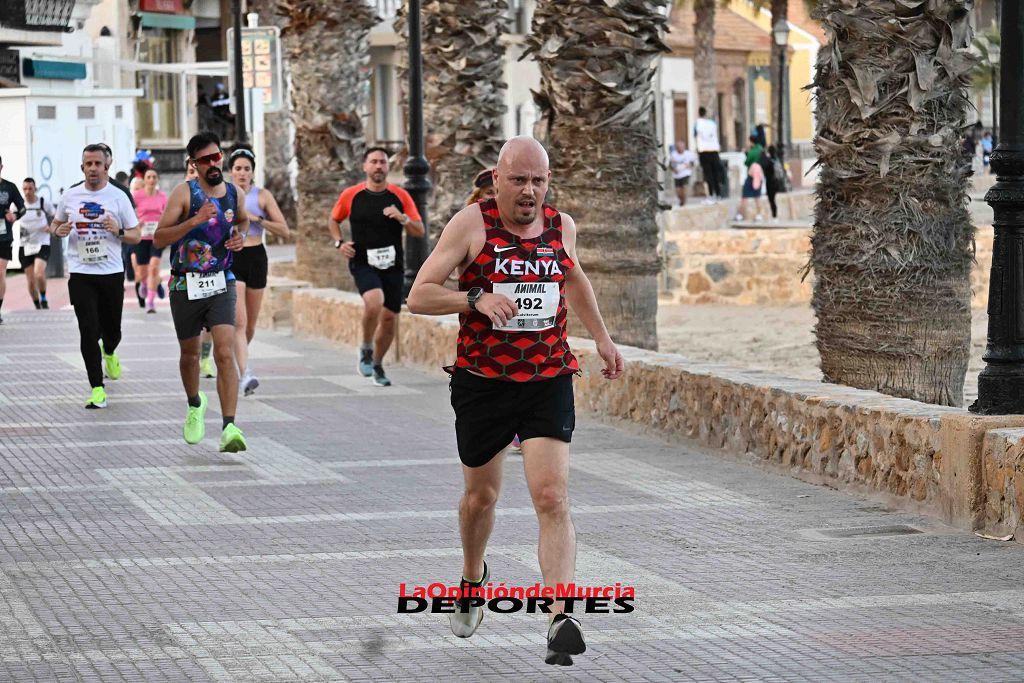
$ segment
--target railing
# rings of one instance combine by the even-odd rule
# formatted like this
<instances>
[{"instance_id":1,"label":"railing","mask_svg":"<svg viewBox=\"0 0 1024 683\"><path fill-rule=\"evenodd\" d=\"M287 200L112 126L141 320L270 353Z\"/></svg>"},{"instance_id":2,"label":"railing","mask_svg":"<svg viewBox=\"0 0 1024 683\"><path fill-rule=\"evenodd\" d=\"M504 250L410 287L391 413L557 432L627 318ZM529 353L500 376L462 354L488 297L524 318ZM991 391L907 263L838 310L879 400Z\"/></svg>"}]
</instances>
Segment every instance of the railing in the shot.
<instances>
[{"instance_id":1,"label":"railing","mask_svg":"<svg viewBox=\"0 0 1024 683\"><path fill-rule=\"evenodd\" d=\"M70 19L76 0L0 0L0 26L15 29L38 31L68 31Z\"/></svg>"},{"instance_id":2,"label":"railing","mask_svg":"<svg viewBox=\"0 0 1024 683\"><path fill-rule=\"evenodd\" d=\"M394 19L401 5L403 0L377 0L377 13L380 18L385 21Z\"/></svg>"}]
</instances>

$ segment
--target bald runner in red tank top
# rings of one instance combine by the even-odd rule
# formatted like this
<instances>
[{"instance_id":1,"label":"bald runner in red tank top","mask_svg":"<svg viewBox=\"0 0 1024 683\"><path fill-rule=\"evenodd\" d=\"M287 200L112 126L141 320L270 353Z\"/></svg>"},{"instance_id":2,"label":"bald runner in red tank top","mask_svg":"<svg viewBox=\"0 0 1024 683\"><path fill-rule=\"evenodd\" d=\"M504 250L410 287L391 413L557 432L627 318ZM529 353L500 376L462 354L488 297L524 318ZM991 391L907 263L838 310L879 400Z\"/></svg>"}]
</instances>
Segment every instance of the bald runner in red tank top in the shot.
<instances>
[{"instance_id":1,"label":"bald runner in red tank top","mask_svg":"<svg viewBox=\"0 0 1024 683\"><path fill-rule=\"evenodd\" d=\"M558 211L547 205L543 206L545 230L535 238L521 239L504 228L495 201L491 199L480 204L486 232L486 241L479 255L465 269L459 279L460 292L480 286L484 291L504 294L517 303L519 314L499 328L485 315L474 310L460 314L456 367L466 369L488 378L517 382L528 382L548 379L577 372L580 366L568 347L566 326L567 314L564 296L565 273L576 265L563 249L561 219Z\"/></svg>"}]
</instances>

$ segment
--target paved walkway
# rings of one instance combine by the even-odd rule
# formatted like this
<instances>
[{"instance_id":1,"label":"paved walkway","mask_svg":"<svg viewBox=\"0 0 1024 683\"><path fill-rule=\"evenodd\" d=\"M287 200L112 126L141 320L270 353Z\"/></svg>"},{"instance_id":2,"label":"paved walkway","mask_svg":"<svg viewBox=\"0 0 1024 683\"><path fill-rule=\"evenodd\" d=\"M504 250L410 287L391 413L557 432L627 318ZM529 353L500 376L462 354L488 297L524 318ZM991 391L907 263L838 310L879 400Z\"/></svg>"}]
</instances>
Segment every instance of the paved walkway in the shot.
<instances>
[{"instance_id":1,"label":"paved walkway","mask_svg":"<svg viewBox=\"0 0 1024 683\"><path fill-rule=\"evenodd\" d=\"M354 375L352 350L260 331L252 354L262 382L258 399L244 399L237 413L252 450L229 457L215 452L220 415L211 409L207 441L190 448L179 437L185 404L176 374L176 345L166 309L148 318L130 303L126 310L123 379L109 383L110 409L84 411L85 386L73 316L66 310L8 312L0 329L0 680L380 681L584 680L931 681L1024 679L1024 546L985 541L933 521L683 446L582 420L574 447L572 494L579 539L579 581L591 584L634 584L638 609L630 615L591 615L583 619L590 650L569 670L544 666L543 619L537 615L488 615L476 637L466 642L453 637L441 615L396 615L398 584L455 580L461 567L455 509L461 487L445 383L440 376L395 367L393 388L380 390ZM535 557L536 524L517 459L511 459L489 558L495 581L528 586L540 578Z\"/></svg>"}]
</instances>

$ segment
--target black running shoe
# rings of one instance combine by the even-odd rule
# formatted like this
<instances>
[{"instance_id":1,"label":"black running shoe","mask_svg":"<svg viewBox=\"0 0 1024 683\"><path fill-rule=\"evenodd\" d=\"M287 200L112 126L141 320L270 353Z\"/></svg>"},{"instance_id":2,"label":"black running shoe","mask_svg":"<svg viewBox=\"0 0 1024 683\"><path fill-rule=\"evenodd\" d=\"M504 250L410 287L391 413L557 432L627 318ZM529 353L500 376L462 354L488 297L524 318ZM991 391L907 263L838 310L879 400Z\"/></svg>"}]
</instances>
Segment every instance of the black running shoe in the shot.
<instances>
[{"instance_id":1,"label":"black running shoe","mask_svg":"<svg viewBox=\"0 0 1024 683\"><path fill-rule=\"evenodd\" d=\"M373 365L373 381L376 386L384 387L391 386L391 382L385 375L382 365Z\"/></svg>"},{"instance_id":2,"label":"black running shoe","mask_svg":"<svg viewBox=\"0 0 1024 683\"><path fill-rule=\"evenodd\" d=\"M564 614L556 615L549 628L547 642L547 651L545 662L552 665L569 666L573 665L572 655L582 654L586 649L579 621Z\"/></svg>"},{"instance_id":3,"label":"black running shoe","mask_svg":"<svg viewBox=\"0 0 1024 683\"><path fill-rule=\"evenodd\" d=\"M463 605L458 599L455 604L457 610L449 614L450 624L453 634L461 638L468 638L474 634L483 618L484 609L480 606ZM460 590L464 592L474 588L478 588L486 584L489 579L489 571L485 561L483 575L479 582L469 582L463 578L460 582Z\"/></svg>"},{"instance_id":4,"label":"black running shoe","mask_svg":"<svg viewBox=\"0 0 1024 683\"><path fill-rule=\"evenodd\" d=\"M40 305L41 309L48 309L48 301L44 299L40 300Z\"/></svg>"},{"instance_id":5,"label":"black running shoe","mask_svg":"<svg viewBox=\"0 0 1024 683\"><path fill-rule=\"evenodd\" d=\"M165 290L163 285L162 282L158 284L157 291L157 295L159 299L164 299L166 294Z\"/></svg>"},{"instance_id":6,"label":"black running shoe","mask_svg":"<svg viewBox=\"0 0 1024 683\"><path fill-rule=\"evenodd\" d=\"M40 301L35 299L33 299L33 303L36 310L39 310L41 307Z\"/></svg>"}]
</instances>

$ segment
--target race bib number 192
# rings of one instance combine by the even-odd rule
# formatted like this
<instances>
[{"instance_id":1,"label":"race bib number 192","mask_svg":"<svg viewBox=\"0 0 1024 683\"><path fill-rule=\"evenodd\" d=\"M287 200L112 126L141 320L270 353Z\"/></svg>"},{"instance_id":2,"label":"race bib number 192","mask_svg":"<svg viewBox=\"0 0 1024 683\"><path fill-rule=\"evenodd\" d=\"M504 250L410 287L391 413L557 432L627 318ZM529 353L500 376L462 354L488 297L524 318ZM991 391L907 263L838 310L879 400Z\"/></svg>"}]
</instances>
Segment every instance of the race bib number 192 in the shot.
<instances>
[{"instance_id":1,"label":"race bib number 192","mask_svg":"<svg viewBox=\"0 0 1024 683\"><path fill-rule=\"evenodd\" d=\"M494 325L495 330L514 332L537 331L554 327L559 303L559 283L553 282L530 283L517 282L513 283L493 283L493 292L507 297L516 303L518 314L502 326Z\"/></svg>"}]
</instances>

